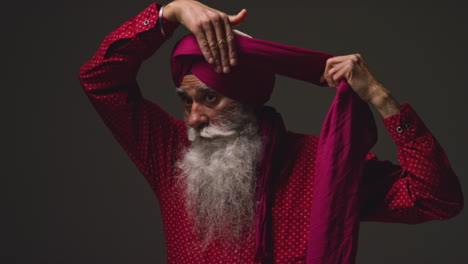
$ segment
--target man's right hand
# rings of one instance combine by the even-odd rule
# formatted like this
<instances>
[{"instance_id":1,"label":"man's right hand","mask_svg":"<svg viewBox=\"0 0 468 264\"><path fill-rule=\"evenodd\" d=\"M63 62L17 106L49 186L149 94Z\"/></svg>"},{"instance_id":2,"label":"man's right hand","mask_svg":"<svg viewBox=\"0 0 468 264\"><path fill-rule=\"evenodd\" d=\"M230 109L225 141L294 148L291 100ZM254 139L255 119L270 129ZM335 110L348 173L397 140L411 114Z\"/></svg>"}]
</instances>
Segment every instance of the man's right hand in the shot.
<instances>
[{"instance_id":1,"label":"man's right hand","mask_svg":"<svg viewBox=\"0 0 468 264\"><path fill-rule=\"evenodd\" d=\"M237 62L236 49L236 45L232 26L236 26L242 23L245 19L248 12L244 9L235 15L228 15L222 12L209 7L199 2L191 0L176 0L166 5L163 12L164 17L171 21L180 23L193 33L199 44L202 52L207 62L214 65L216 72L221 72L228 73L231 66L235 66Z\"/></svg>"}]
</instances>

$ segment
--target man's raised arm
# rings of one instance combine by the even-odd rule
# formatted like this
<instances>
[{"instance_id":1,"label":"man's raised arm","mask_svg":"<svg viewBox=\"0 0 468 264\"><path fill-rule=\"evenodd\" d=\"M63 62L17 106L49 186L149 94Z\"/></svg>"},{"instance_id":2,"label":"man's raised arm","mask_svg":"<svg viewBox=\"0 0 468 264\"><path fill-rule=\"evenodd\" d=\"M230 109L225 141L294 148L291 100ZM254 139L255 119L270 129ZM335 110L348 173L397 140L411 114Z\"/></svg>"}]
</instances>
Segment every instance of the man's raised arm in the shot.
<instances>
[{"instance_id":1,"label":"man's raised arm","mask_svg":"<svg viewBox=\"0 0 468 264\"><path fill-rule=\"evenodd\" d=\"M456 216L463 209L463 196L460 183L451 166L443 149L410 105L405 102L402 106L392 97L390 92L376 80L359 54L331 58L327 62L324 78L331 87L335 87L342 78L346 79L355 92L364 100L373 105L383 118L383 122L398 148L399 165L395 165L388 161L379 161L372 152L368 155L364 173L363 184L361 193L363 205L361 210L362 220L367 221L374 221L408 223L414 224L436 219L443 220Z\"/></svg>"},{"instance_id":2,"label":"man's raised arm","mask_svg":"<svg viewBox=\"0 0 468 264\"><path fill-rule=\"evenodd\" d=\"M141 63L148 58L163 44L165 40L158 22L163 22L163 28L167 38L179 24L158 19L160 4L152 4L139 14L122 25L105 37L99 48L92 58L81 67L79 75L80 82L86 94L106 125L118 141L153 187L155 187L154 176L158 174L158 168L149 165L154 162L150 154L154 151L161 153L154 153L161 158L170 157L171 149L167 144L160 144L157 149L151 146L164 138L169 141L176 139L183 126L156 105L143 98L137 83L136 78Z\"/></svg>"},{"instance_id":3,"label":"man's raised arm","mask_svg":"<svg viewBox=\"0 0 468 264\"><path fill-rule=\"evenodd\" d=\"M362 216L365 221L393 222L414 224L434 220L445 220L458 215L464 206L462 189L460 183L449 162L444 150L409 104L404 103L398 113L382 120L384 124L396 144L398 151L399 166L395 165L388 161L381 161L371 154L368 158L364 175Z\"/></svg>"},{"instance_id":4,"label":"man's raised arm","mask_svg":"<svg viewBox=\"0 0 468 264\"><path fill-rule=\"evenodd\" d=\"M92 58L81 67L79 75L79 80L86 94L106 125L146 178L153 188L159 185L156 181L158 176L165 173L167 166L171 167L176 158L177 148L186 141L185 122L174 119L157 105L143 98L136 79L139 68L142 62L154 54L165 41L173 32L178 25L182 24L197 36L200 46L207 60L216 68L225 72L229 72L231 66L236 64L235 45L231 25L240 24L245 18L247 14L245 10L234 16L229 16L217 10L212 9L198 2L189 0L175 0L161 10L162 5L156 3L149 6L139 14L126 22L105 37L99 48ZM160 19L159 13L164 14Z\"/></svg>"}]
</instances>

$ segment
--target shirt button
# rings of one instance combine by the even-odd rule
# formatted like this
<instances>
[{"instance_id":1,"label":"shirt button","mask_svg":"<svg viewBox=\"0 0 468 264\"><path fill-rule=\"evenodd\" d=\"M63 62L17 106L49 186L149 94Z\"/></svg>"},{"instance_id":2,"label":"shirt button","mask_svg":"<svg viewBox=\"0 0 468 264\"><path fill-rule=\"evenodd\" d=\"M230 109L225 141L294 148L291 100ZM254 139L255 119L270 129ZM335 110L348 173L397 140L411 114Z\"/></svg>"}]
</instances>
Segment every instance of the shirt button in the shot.
<instances>
[{"instance_id":1,"label":"shirt button","mask_svg":"<svg viewBox=\"0 0 468 264\"><path fill-rule=\"evenodd\" d=\"M396 130L400 135L403 131L403 130L399 125L396 129Z\"/></svg>"},{"instance_id":2,"label":"shirt button","mask_svg":"<svg viewBox=\"0 0 468 264\"><path fill-rule=\"evenodd\" d=\"M411 129L412 127L413 126L409 123L406 123L405 126L406 129Z\"/></svg>"},{"instance_id":3,"label":"shirt button","mask_svg":"<svg viewBox=\"0 0 468 264\"><path fill-rule=\"evenodd\" d=\"M145 20L143 23L145 26L149 24L149 20Z\"/></svg>"}]
</instances>

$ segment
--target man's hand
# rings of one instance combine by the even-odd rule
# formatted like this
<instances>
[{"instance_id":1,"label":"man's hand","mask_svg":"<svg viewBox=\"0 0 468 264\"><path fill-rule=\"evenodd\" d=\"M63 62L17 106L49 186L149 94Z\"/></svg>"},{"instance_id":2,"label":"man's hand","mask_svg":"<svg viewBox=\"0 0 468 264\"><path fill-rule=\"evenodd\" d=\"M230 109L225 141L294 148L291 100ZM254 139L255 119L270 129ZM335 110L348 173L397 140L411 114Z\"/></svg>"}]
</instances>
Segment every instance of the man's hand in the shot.
<instances>
[{"instance_id":1,"label":"man's hand","mask_svg":"<svg viewBox=\"0 0 468 264\"><path fill-rule=\"evenodd\" d=\"M368 102L371 100L374 91L371 89L375 88L378 82L369 70L361 55L359 54L351 54L353 55L338 56L328 59L323 77L330 87L335 88L337 87L341 79L345 79L357 94L364 100Z\"/></svg>"},{"instance_id":2,"label":"man's hand","mask_svg":"<svg viewBox=\"0 0 468 264\"><path fill-rule=\"evenodd\" d=\"M237 62L236 51L236 44L232 27L241 24L245 19L248 12L244 9L236 15L228 15L220 11L211 8L199 2L191 0L176 0L165 6L163 14L168 20L182 24L190 31L194 34L200 46L202 52L207 62L214 65L216 72L221 72L228 73L231 66L235 66Z\"/></svg>"},{"instance_id":3,"label":"man's hand","mask_svg":"<svg viewBox=\"0 0 468 264\"><path fill-rule=\"evenodd\" d=\"M377 81L373 74L370 71L360 54L353 54L351 55L339 56L328 59L326 63L326 67L321 81L326 81L330 87L335 88L337 87L341 79L345 79L354 91L359 95L361 99L373 105L384 118L394 114L398 113L400 106L385 87Z\"/></svg>"}]
</instances>

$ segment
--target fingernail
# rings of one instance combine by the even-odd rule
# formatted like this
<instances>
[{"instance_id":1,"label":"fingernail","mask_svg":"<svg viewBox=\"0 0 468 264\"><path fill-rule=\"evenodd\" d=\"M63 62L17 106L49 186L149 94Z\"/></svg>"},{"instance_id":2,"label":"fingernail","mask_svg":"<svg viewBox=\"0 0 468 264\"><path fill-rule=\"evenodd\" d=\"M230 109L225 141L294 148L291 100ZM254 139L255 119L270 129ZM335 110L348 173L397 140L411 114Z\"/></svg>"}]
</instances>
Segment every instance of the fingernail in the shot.
<instances>
[{"instance_id":1,"label":"fingernail","mask_svg":"<svg viewBox=\"0 0 468 264\"><path fill-rule=\"evenodd\" d=\"M235 66L237 63L236 59L232 58L231 57L230 62L231 66Z\"/></svg>"},{"instance_id":2,"label":"fingernail","mask_svg":"<svg viewBox=\"0 0 468 264\"><path fill-rule=\"evenodd\" d=\"M211 56L208 61L210 64L213 64L214 60Z\"/></svg>"},{"instance_id":3,"label":"fingernail","mask_svg":"<svg viewBox=\"0 0 468 264\"><path fill-rule=\"evenodd\" d=\"M223 68L223 72L225 73L229 73L230 69L228 66L226 66Z\"/></svg>"},{"instance_id":4,"label":"fingernail","mask_svg":"<svg viewBox=\"0 0 468 264\"><path fill-rule=\"evenodd\" d=\"M216 66L215 69L216 72L219 73L221 72L221 67L220 66Z\"/></svg>"}]
</instances>

